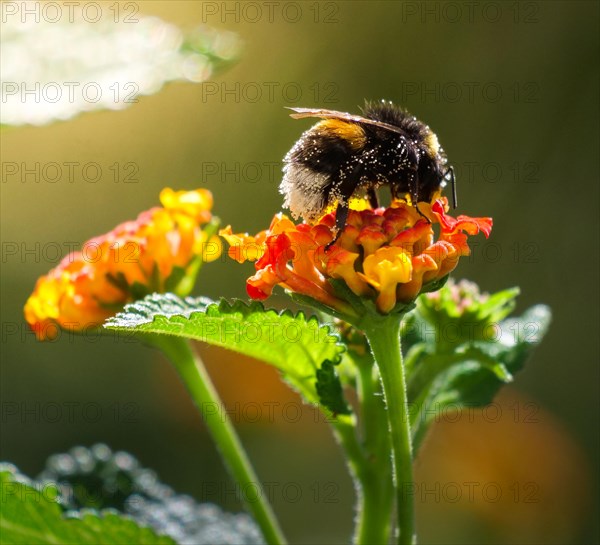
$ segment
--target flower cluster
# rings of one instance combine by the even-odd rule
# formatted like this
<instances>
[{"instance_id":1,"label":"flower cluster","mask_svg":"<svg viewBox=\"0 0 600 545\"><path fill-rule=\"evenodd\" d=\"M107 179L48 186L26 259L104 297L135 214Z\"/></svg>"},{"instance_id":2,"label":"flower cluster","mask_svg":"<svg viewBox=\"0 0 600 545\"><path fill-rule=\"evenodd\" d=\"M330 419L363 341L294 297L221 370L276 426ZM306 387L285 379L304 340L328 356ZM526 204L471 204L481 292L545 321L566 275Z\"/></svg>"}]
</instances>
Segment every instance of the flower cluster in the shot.
<instances>
[{"instance_id":1,"label":"flower cluster","mask_svg":"<svg viewBox=\"0 0 600 545\"><path fill-rule=\"evenodd\" d=\"M515 309L519 288L511 288L492 294L481 292L477 284L463 279L456 283L451 279L444 287L435 293L429 293L419 299L417 304L420 315L434 328L439 332L437 338L442 339L447 339L449 330L455 345L459 341L466 342L485 340L496 340L501 333L500 323Z\"/></svg>"},{"instance_id":2,"label":"flower cluster","mask_svg":"<svg viewBox=\"0 0 600 545\"><path fill-rule=\"evenodd\" d=\"M210 233L216 228L212 221L212 195L208 190L176 191L166 188L160 194L161 207L156 207L140 214L136 220L122 223L108 233L87 241L80 251L69 253L59 265L37 281L34 291L26 303L24 311L26 320L40 341L57 336L58 327L78 331L98 326L126 303L152 292L173 291L180 295L187 295L191 289L197 272L202 262L217 259L221 253L220 239Z\"/></svg>"},{"instance_id":3,"label":"flower cluster","mask_svg":"<svg viewBox=\"0 0 600 545\"><path fill-rule=\"evenodd\" d=\"M459 258L470 254L467 237L482 232L489 237L492 225L492 218L452 217L447 215L448 203L444 197L432 203L419 203L417 208L403 201L395 201L387 208L351 210L345 227L336 243L327 247L334 240L335 212L326 215L313 225L304 223L296 225L283 214L277 214L268 229L253 237L246 234L236 234L228 227L220 232L230 245L229 256L241 263L247 260L254 261L257 273L247 280L247 293L254 299L266 299L276 284L293 292L309 297L342 314L350 307L331 280L342 280L355 295L374 300L378 311L383 314L390 313L398 303L412 302L426 285L444 278L456 267Z\"/></svg>"}]
</instances>

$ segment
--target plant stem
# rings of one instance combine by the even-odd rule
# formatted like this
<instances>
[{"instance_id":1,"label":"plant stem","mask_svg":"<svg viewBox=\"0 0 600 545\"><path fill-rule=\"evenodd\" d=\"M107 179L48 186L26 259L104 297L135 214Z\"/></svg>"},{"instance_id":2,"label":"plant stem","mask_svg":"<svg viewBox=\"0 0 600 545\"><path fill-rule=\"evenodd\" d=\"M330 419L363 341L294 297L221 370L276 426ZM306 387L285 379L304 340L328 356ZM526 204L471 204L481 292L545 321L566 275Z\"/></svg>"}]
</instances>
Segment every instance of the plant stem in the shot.
<instances>
[{"instance_id":1,"label":"plant stem","mask_svg":"<svg viewBox=\"0 0 600 545\"><path fill-rule=\"evenodd\" d=\"M202 361L192 349L188 340L172 336L153 336L153 344L159 347L167 356L174 365L198 409L232 476L243 490L258 490L257 497L247 501L247 506L269 545L284 545L286 541L255 472L228 416L222 409L223 404Z\"/></svg>"},{"instance_id":2,"label":"plant stem","mask_svg":"<svg viewBox=\"0 0 600 545\"><path fill-rule=\"evenodd\" d=\"M365 332L380 372L387 408L395 481L398 530L398 545L412 545L416 542L414 509L411 434L407 400L406 386L400 344L400 331L401 315L389 315L384 319L374 321L369 324Z\"/></svg>"},{"instance_id":3,"label":"plant stem","mask_svg":"<svg viewBox=\"0 0 600 545\"><path fill-rule=\"evenodd\" d=\"M366 455L365 466L360 479L361 491L355 537L355 544L389 543L391 525L391 511L393 504L393 491L391 453L385 404L381 395L381 383L373 359L367 356L366 358L356 358L355 363L359 372L357 376L357 391L360 402L362 436Z\"/></svg>"},{"instance_id":4,"label":"plant stem","mask_svg":"<svg viewBox=\"0 0 600 545\"><path fill-rule=\"evenodd\" d=\"M389 539L391 501L386 503L386 495L382 493L381 484L386 482L377 470L381 465L374 464L375 460L369 459L357 440L355 426L342 422L332 423L336 438L344 450L354 481L358 497L357 521L354 539L354 543L358 545L387 544ZM387 483L390 484L390 474L387 473ZM388 494L389 499L392 495Z\"/></svg>"}]
</instances>

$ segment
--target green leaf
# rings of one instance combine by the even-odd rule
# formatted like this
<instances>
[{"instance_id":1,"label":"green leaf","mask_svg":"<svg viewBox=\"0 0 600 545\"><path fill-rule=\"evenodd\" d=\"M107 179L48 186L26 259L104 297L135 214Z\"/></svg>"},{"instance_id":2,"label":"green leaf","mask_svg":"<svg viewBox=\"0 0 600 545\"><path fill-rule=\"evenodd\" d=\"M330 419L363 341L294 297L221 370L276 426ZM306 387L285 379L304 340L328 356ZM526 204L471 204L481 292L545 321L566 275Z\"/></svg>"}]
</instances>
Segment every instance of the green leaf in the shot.
<instances>
[{"instance_id":1,"label":"green leaf","mask_svg":"<svg viewBox=\"0 0 600 545\"><path fill-rule=\"evenodd\" d=\"M331 411L334 416L341 414L350 414L351 412L344 396L341 382L339 377L336 372L335 365L331 360L325 360L317 371L316 390L320 400L321 404Z\"/></svg>"},{"instance_id":2,"label":"green leaf","mask_svg":"<svg viewBox=\"0 0 600 545\"><path fill-rule=\"evenodd\" d=\"M223 299L218 304L206 298L179 298L171 294L153 294L140 301L126 306L123 311L107 321L104 326L110 329L135 331L140 334L171 335L201 341L261 360L279 369L287 381L302 394L309 403L319 403L319 397L316 387L317 373L325 359L337 363L344 349L337 336L331 332L328 326L320 325L316 317L306 318L302 312L295 315L288 311L282 313L272 310L265 310L260 302L247 303L237 300L231 303Z\"/></svg>"},{"instance_id":3,"label":"green leaf","mask_svg":"<svg viewBox=\"0 0 600 545\"><path fill-rule=\"evenodd\" d=\"M430 382L425 381L418 387L408 388L412 398L408 400L419 408L412 415L415 444L417 449L435 416L448 408L481 407L491 403L502 384L512 380L512 375L521 370L535 348L540 343L548 329L551 318L550 309L542 304L531 308L520 317L507 319L500 323L496 338L487 342L478 341L457 347L454 354L433 356L424 351L422 360L416 365L422 369L431 369Z\"/></svg>"},{"instance_id":4,"label":"green leaf","mask_svg":"<svg viewBox=\"0 0 600 545\"><path fill-rule=\"evenodd\" d=\"M157 535L152 529L140 526L132 519L107 510L102 512L82 511L76 516L65 516L57 501L58 491L55 484L35 485L17 473L15 467L4 463L0 467L0 495L2 508L0 512L0 533L3 545L31 545L78 544L82 545L113 544L132 544L137 543L146 545L175 544L170 537Z\"/></svg>"},{"instance_id":5,"label":"green leaf","mask_svg":"<svg viewBox=\"0 0 600 545\"><path fill-rule=\"evenodd\" d=\"M513 377L506 367L504 362L505 356L505 350L499 349L498 345L477 342L464 348L462 347L457 350L457 354L461 356L463 360L470 361L477 361L482 369L487 369L493 373L499 381L506 383L513 382Z\"/></svg>"},{"instance_id":6,"label":"green leaf","mask_svg":"<svg viewBox=\"0 0 600 545\"><path fill-rule=\"evenodd\" d=\"M517 287L513 287L493 294L482 304L478 310L478 317L484 317L488 316L489 321L494 322L499 322L508 316L515 309L515 300L521 290Z\"/></svg>"},{"instance_id":7,"label":"green leaf","mask_svg":"<svg viewBox=\"0 0 600 545\"><path fill-rule=\"evenodd\" d=\"M434 292L439 290L445 286L449 279L449 274L440 279L429 282L425 284L422 288L420 292L421 294L425 293Z\"/></svg>"},{"instance_id":8,"label":"green leaf","mask_svg":"<svg viewBox=\"0 0 600 545\"><path fill-rule=\"evenodd\" d=\"M470 362L476 361L480 364L478 369L457 368L448 376L444 389L454 394L454 402L472 406L483 406L493 401L495 395L502 385L502 380L507 381L501 374L506 373L510 376L521 370L547 331L551 320L551 312L549 308L543 305L538 305L529 309L520 317L510 318L500 323L499 336L497 342L477 343L476 349L483 355L478 358L469 358ZM491 367L494 375L489 372ZM498 366L503 367L503 371Z\"/></svg>"}]
</instances>

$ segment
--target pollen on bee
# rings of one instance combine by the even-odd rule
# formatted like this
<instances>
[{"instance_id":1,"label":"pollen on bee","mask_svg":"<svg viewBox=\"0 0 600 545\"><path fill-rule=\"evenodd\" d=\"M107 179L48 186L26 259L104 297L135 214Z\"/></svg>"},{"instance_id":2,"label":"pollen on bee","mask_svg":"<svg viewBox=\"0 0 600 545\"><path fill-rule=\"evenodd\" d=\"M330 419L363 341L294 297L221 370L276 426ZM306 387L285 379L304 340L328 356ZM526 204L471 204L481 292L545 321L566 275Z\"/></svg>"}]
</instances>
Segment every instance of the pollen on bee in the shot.
<instances>
[{"instance_id":1,"label":"pollen on bee","mask_svg":"<svg viewBox=\"0 0 600 545\"><path fill-rule=\"evenodd\" d=\"M301 217L306 221L313 223L323 214L323 210L327 204L324 200L323 192L324 188L329 181L329 177L321 173L318 173L309 168L292 163L288 163L284 168L284 177L280 187L280 191L284 196L284 206L289 208L295 220Z\"/></svg>"}]
</instances>

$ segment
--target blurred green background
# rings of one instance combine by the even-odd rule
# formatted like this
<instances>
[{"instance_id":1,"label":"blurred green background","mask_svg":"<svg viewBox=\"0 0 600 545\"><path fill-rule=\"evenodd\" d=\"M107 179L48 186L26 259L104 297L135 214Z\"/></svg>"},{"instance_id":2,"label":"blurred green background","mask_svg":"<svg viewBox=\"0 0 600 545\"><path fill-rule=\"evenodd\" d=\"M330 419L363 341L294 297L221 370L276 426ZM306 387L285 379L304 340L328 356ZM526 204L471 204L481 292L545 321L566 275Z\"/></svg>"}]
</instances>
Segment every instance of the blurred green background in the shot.
<instances>
[{"instance_id":1,"label":"blurred green background","mask_svg":"<svg viewBox=\"0 0 600 545\"><path fill-rule=\"evenodd\" d=\"M0 459L16 463L27 475L36 476L48 454L101 441L134 454L176 490L236 510L242 509L201 421L170 366L156 352L112 338L62 338L55 343L37 344L23 323L22 308L35 283L69 248L156 204L162 186L184 189L207 187L215 194L215 212L238 232L264 229L280 206L280 160L310 122L290 120L284 106L315 106L357 112L364 99L387 98L403 105L434 128L457 171L460 214L494 216L492 239L475 247L472 258L461 263L455 276L473 279L489 292L518 284L522 289L517 312L542 301L555 312L550 333L525 370L497 401L502 418L467 418L439 423L417 463L419 529L422 543L598 543L599 376L598 337L598 2L563 1L525 2L300 2L246 3L155 1L138 3L140 14L155 15L184 29L203 23L237 33L243 42L238 63L204 83L174 83L120 112L93 112L47 126L10 128L2 131L2 161L26 165L69 162L101 164L103 175L96 183L86 182L77 168L75 179L48 183L34 176L26 180L2 175L2 405ZM261 478L272 486L274 506L292 543L347 543L351 534L353 491L342 457L326 425L306 406L296 422L297 399L266 366L199 346L229 407L240 403L234 418ZM198 294L245 298L244 281L252 269L223 259L203 269ZM500 501L481 491L491 482L503 492ZM135 183L123 183L127 163L136 167ZM262 418L255 419L249 404L257 402ZM117 163L121 173L116 182L109 167ZM279 294L271 303L283 307L287 300ZM478 482L470 499L467 482Z\"/></svg>"}]
</instances>

